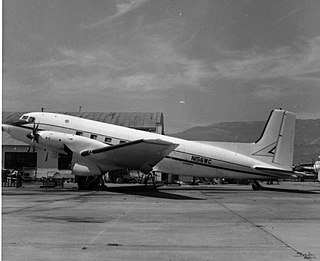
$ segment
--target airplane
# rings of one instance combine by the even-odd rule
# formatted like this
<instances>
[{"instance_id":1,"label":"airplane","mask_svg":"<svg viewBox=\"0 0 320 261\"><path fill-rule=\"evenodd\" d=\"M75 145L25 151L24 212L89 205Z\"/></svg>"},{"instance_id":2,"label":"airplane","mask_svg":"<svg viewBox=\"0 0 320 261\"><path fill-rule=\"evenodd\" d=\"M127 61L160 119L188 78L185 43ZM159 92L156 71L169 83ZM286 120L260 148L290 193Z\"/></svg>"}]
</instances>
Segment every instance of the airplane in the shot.
<instances>
[{"instance_id":1,"label":"airplane","mask_svg":"<svg viewBox=\"0 0 320 261\"><path fill-rule=\"evenodd\" d=\"M320 181L320 157L319 155L318 159L311 164L306 164L298 165L297 168L298 170L302 170L299 172L303 174L301 171L305 171L312 172L316 174L317 174L317 180ZM308 174L307 176L312 176L312 174ZM305 176L306 176L306 174L302 175Z\"/></svg>"},{"instance_id":2,"label":"airplane","mask_svg":"<svg viewBox=\"0 0 320 261\"><path fill-rule=\"evenodd\" d=\"M293 155L295 124L295 115L288 111L280 109L274 109L270 114L260 139L252 143L208 143L186 140L169 136L129 128L62 114L46 112L31 112L22 115L17 121L3 124L1 128L15 138L26 143L35 148L40 148L64 154L72 153L72 172L76 178L79 189L94 189L100 184L102 175L110 171L125 169L142 171L146 175L153 171L178 175L197 177L235 179L241 180L245 179L252 181L252 190L258 190L262 188L258 181L289 178L294 177L293 164ZM120 144L112 145L110 140L117 140Z\"/></svg>"},{"instance_id":3,"label":"airplane","mask_svg":"<svg viewBox=\"0 0 320 261\"><path fill-rule=\"evenodd\" d=\"M318 174L317 178L319 182L320 180L320 157L319 155L319 160L315 161L315 162L313 166L313 168L314 172Z\"/></svg>"}]
</instances>

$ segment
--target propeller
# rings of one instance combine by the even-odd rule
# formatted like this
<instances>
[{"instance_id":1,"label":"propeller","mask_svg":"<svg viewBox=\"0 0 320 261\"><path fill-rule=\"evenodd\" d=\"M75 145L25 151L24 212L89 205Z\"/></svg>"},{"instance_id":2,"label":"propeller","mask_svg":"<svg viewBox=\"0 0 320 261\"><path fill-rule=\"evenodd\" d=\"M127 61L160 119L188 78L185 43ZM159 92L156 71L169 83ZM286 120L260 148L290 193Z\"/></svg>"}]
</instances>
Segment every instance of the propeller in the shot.
<instances>
[{"instance_id":1,"label":"propeller","mask_svg":"<svg viewBox=\"0 0 320 261\"><path fill-rule=\"evenodd\" d=\"M39 136L40 136L37 131L38 131L39 123L36 125L34 121L32 132L26 135L31 141L31 143L28 149L28 151L29 153L32 147L33 151L34 153L35 151L35 146L34 142L39 143Z\"/></svg>"}]
</instances>

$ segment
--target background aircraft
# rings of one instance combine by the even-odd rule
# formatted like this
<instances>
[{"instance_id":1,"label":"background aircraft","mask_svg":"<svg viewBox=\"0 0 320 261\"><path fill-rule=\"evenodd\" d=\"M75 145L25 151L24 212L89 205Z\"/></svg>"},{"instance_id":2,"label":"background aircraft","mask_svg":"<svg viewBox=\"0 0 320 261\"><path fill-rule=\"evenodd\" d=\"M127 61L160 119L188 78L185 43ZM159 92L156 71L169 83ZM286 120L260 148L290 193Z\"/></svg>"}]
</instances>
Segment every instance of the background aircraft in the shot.
<instances>
[{"instance_id":1,"label":"background aircraft","mask_svg":"<svg viewBox=\"0 0 320 261\"><path fill-rule=\"evenodd\" d=\"M299 165L296 167L299 172L299 174L302 174L302 171L307 172L313 173L317 174L317 178L319 182L320 180L320 156L319 156L317 161L313 160L313 163L309 164L303 164ZM308 174L309 176L311 175L309 174Z\"/></svg>"}]
</instances>

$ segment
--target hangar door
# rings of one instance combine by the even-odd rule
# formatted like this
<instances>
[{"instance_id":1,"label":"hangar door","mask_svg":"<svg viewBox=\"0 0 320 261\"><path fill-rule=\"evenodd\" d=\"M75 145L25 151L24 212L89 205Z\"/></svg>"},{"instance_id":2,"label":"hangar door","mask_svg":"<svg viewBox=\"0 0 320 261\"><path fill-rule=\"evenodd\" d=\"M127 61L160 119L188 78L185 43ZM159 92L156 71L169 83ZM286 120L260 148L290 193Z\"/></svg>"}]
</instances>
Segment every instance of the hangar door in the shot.
<instances>
[{"instance_id":1,"label":"hangar door","mask_svg":"<svg viewBox=\"0 0 320 261\"><path fill-rule=\"evenodd\" d=\"M37 153L25 152L5 152L5 160L4 167L7 169L19 169L24 167L35 168L36 168L37 162Z\"/></svg>"}]
</instances>

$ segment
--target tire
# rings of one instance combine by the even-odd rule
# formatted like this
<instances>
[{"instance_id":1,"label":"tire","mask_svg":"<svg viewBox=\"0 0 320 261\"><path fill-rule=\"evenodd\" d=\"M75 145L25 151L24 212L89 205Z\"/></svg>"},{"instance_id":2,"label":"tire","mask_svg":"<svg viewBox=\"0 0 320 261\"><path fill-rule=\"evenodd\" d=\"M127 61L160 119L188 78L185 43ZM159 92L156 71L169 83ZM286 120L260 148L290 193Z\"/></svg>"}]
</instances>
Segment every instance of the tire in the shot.
<instances>
[{"instance_id":1,"label":"tire","mask_svg":"<svg viewBox=\"0 0 320 261\"><path fill-rule=\"evenodd\" d=\"M101 188L102 186L101 176L100 175L97 175L93 176L76 176L76 181L78 185L79 190L96 190Z\"/></svg>"},{"instance_id":2,"label":"tire","mask_svg":"<svg viewBox=\"0 0 320 261\"><path fill-rule=\"evenodd\" d=\"M261 185L259 183L255 182L252 183L252 188L254 191L258 191L261 190Z\"/></svg>"}]
</instances>

